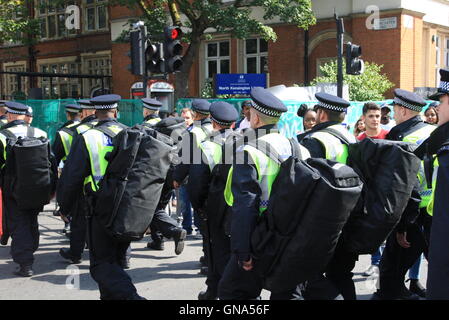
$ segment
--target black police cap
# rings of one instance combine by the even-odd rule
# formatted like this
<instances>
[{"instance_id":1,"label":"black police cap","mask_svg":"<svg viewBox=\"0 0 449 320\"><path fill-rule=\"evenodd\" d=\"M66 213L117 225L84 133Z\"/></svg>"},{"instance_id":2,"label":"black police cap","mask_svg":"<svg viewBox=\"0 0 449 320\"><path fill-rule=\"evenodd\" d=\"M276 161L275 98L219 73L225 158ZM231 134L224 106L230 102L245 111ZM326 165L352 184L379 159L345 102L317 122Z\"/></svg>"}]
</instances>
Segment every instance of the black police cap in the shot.
<instances>
[{"instance_id":1,"label":"black police cap","mask_svg":"<svg viewBox=\"0 0 449 320\"><path fill-rule=\"evenodd\" d=\"M8 101L5 104L7 108L8 113L22 115L26 115L28 108L28 106L21 103Z\"/></svg>"},{"instance_id":2,"label":"black police cap","mask_svg":"<svg viewBox=\"0 0 449 320\"><path fill-rule=\"evenodd\" d=\"M148 98L144 98L143 100L142 98L143 107L147 108L147 109L155 111L159 110L162 107L162 103L159 101L155 99Z\"/></svg>"},{"instance_id":3,"label":"black police cap","mask_svg":"<svg viewBox=\"0 0 449 320\"><path fill-rule=\"evenodd\" d=\"M192 102L192 110L201 114L208 115L210 114L210 104L207 100L203 99L194 99Z\"/></svg>"},{"instance_id":4,"label":"black police cap","mask_svg":"<svg viewBox=\"0 0 449 320\"><path fill-rule=\"evenodd\" d=\"M282 101L266 89L260 87L256 87L251 90L250 95L253 102L253 108L263 114L273 117L279 117L288 110Z\"/></svg>"},{"instance_id":5,"label":"black police cap","mask_svg":"<svg viewBox=\"0 0 449 320\"><path fill-rule=\"evenodd\" d=\"M324 92L320 92L315 94L315 96L319 103L318 102L318 107L332 111L339 112L345 112L350 105L350 102L342 98Z\"/></svg>"},{"instance_id":6,"label":"black police cap","mask_svg":"<svg viewBox=\"0 0 449 320\"><path fill-rule=\"evenodd\" d=\"M216 101L211 104L210 109L211 118L212 120L220 125L227 126L229 126L238 119L238 113L235 107L232 105L226 102L222 101Z\"/></svg>"},{"instance_id":7,"label":"black police cap","mask_svg":"<svg viewBox=\"0 0 449 320\"><path fill-rule=\"evenodd\" d=\"M106 95L103 95L95 97L90 100L92 104L93 104L96 110L105 110L114 109L118 107L118 104L121 99L121 96L114 94L110 94Z\"/></svg>"},{"instance_id":8,"label":"black police cap","mask_svg":"<svg viewBox=\"0 0 449 320\"><path fill-rule=\"evenodd\" d=\"M437 101L439 101L440 97L446 94L448 94L449 96L449 70L445 69L440 69L440 84L437 92L429 97L429 99Z\"/></svg>"},{"instance_id":9,"label":"black police cap","mask_svg":"<svg viewBox=\"0 0 449 320\"><path fill-rule=\"evenodd\" d=\"M425 100L423 98L416 94L412 92L406 90L400 89L396 89L395 88L394 93L395 96L391 105L399 105L416 112L421 112L423 107L427 104Z\"/></svg>"}]
</instances>

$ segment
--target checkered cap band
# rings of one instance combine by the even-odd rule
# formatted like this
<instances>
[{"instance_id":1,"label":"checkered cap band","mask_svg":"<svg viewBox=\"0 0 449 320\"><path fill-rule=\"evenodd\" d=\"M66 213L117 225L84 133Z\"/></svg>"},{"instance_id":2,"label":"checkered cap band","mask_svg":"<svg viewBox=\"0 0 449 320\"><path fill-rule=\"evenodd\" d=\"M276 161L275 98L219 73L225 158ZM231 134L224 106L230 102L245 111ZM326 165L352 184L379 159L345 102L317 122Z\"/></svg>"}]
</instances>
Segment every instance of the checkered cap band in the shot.
<instances>
[{"instance_id":1,"label":"checkered cap band","mask_svg":"<svg viewBox=\"0 0 449 320\"><path fill-rule=\"evenodd\" d=\"M258 104L253 101L252 103L252 107L259 112L263 114L271 117L275 117L277 118L281 116L282 114L282 112L267 108L259 106Z\"/></svg>"},{"instance_id":2,"label":"checkered cap band","mask_svg":"<svg viewBox=\"0 0 449 320\"><path fill-rule=\"evenodd\" d=\"M395 97L393 101L396 104L400 105L409 109L413 111L420 112L422 112L421 111L423 107L421 106L414 105L410 103L406 102L398 97Z\"/></svg>"},{"instance_id":3,"label":"checkered cap band","mask_svg":"<svg viewBox=\"0 0 449 320\"><path fill-rule=\"evenodd\" d=\"M94 105L94 108L97 109L114 109L118 107L118 103L113 103L115 104L105 105Z\"/></svg>"},{"instance_id":4,"label":"checkered cap band","mask_svg":"<svg viewBox=\"0 0 449 320\"><path fill-rule=\"evenodd\" d=\"M323 102L319 102L318 105L319 107L331 110L332 111L341 112L345 112L346 110L346 108L338 106L328 104Z\"/></svg>"},{"instance_id":5,"label":"checkered cap band","mask_svg":"<svg viewBox=\"0 0 449 320\"><path fill-rule=\"evenodd\" d=\"M233 123L231 122L226 122L218 120L215 118L211 116L211 120L215 122L220 125L225 126L229 126Z\"/></svg>"},{"instance_id":6,"label":"checkered cap band","mask_svg":"<svg viewBox=\"0 0 449 320\"><path fill-rule=\"evenodd\" d=\"M69 108L66 108L66 111L72 113L79 113L80 111L81 110Z\"/></svg>"},{"instance_id":7,"label":"checkered cap band","mask_svg":"<svg viewBox=\"0 0 449 320\"><path fill-rule=\"evenodd\" d=\"M26 111L19 111L8 108L7 107L7 112L13 114L22 115L26 115Z\"/></svg>"},{"instance_id":8,"label":"checkered cap band","mask_svg":"<svg viewBox=\"0 0 449 320\"><path fill-rule=\"evenodd\" d=\"M449 82L444 81L440 81L440 85L439 88L446 91L449 91Z\"/></svg>"}]
</instances>

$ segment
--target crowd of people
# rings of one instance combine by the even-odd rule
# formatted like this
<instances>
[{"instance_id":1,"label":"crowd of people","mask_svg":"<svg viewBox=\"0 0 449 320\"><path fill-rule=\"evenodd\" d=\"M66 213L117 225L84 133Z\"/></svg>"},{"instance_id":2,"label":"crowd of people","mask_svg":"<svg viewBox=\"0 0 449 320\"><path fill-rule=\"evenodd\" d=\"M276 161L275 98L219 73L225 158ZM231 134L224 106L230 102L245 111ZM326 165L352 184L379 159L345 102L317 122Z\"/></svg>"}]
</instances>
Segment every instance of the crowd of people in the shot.
<instances>
[{"instance_id":1,"label":"crowd of people","mask_svg":"<svg viewBox=\"0 0 449 320\"><path fill-rule=\"evenodd\" d=\"M407 204L399 220L372 254L371 266L365 271L364 276L378 275L380 287L372 298L384 300L449 299L449 269L447 197L448 175L449 71L441 70L441 88L430 98L439 102L428 107L426 101L412 92L396 89L392 105L365 103L362 116L351 133L342 123L350 103L344 99L324 93L316 93L317 103L313 109L300 108L304 131L292 140L278 132L277 123L287 109L284 103L265 89L253 88L239 115L234 106L224 101L211 102L194 98L191 108L182 109L180 118L176 113L160 115L161 102L148 98L142 99L144 122L137 128L144 135L164 134L171 148L170 164L154 195L140 195L145 199L152 196L155 210L145 228L152 236L146 247L153 250L164 250L164 238L173 239L176 254L182 254L186 237L196 232L203 243L202 272L207 275L206 290L199 293L198 300L244 300L259 299L262 289L267 287L267 273L260 272L262 257L257 255L253 232L273 214L273 199L279 187L276 180L288 158L307 161L324 158L333 170L351 170L351 146L364 141L397 141L412 146L420 165L411 193L399 192ZM36 171L38 156L34 157L37 145L47 149L46 133L31 126L32 112L27 105L4 100L0 104L2 127L0 131L3 209L1 243L5 245L10 237L12 260L19 265L16 274L23 277L33 277L34 252L39 248L38 214L55 194L59 208L58 214L70 227L70 247L61 249L59 254L70 263L79 264L87 244L89 249L90 273L98 285L101 300L142 299L125 270L130 268L130 240L112 235L109 229L114 217L105 225L98 206L99 192L108 187L102 182L107 178L119 135L130 129L117 121L117 109L121 96L104 95L66 106L67 122L59 129L53 144L46 155L48 166ZM356 294L352 272L360 252L349 248L345 242L351 229L341 226L332 231L339 235L332 242L331 259L300 283L291 281L271 291L271 300L355 300ZM25 171L45 178L34 182L47 197L41 202L37 196L23 205L23 186L31 188L23 176ZM419 281L419 265L423 254L429 262L427 291ZM167 212L170 202L177 205L182 213L182 225ZM29 161L19 162L20 150L28 149ZM321 236L318 231L305 240L313 244ZM405 287L405 276L409 270L410 288ZM272 243L277 253L282 254L282 246ZM63 168L58 178L57 167Z\"/></svg>"}]
</instances>

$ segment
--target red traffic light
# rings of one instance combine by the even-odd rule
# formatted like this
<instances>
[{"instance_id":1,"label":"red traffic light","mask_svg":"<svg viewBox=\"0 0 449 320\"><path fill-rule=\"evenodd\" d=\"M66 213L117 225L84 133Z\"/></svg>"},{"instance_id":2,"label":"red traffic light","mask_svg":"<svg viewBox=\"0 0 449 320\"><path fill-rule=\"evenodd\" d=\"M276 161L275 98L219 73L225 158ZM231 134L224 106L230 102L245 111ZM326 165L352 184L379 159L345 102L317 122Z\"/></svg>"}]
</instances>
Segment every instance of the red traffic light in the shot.
<instances>
[{"instance_id":1,"label":"red traffic light","mask_svg":"<svg viewBox=\"0 0 449 320\"><path fill-rule=\"evenodd\" d=\"M171 32L171 38L174 40L178 38L179 33L177 29L173 29Z\"/></svg>"},{"instance_id":2,"label":"red traffic light","mask_svg":"<svg viewBox=\"0 0 449 320\"><path fill-rule=\"evenodd\" d=\"M168 37L168 39L173 41L176 40L180 38L182 34L182 31L180 27L172 26L165 28L165 34L166 40Z\"/></svg>"}]
</instances>

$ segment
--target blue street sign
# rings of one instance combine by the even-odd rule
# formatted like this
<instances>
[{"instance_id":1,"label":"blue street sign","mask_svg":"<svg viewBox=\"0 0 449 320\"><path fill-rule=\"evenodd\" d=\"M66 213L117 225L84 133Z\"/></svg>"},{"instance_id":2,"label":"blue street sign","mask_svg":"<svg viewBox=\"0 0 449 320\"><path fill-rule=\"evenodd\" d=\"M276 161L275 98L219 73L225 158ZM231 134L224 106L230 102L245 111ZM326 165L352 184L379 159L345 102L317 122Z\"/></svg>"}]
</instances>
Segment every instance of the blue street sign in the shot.
<instances>
[{"instance_id":1,"label":"blue street sign","mask_svg":"<svg viewBox=\"0 0 449 320\"><path fill-rule=\"evenodd\" d=\"M260 87L267 88L267 83L266 74L215 74L215 90L217 95L228 94L233 94L248 95L253 87Z\"/></svg>"}]
</instances>

